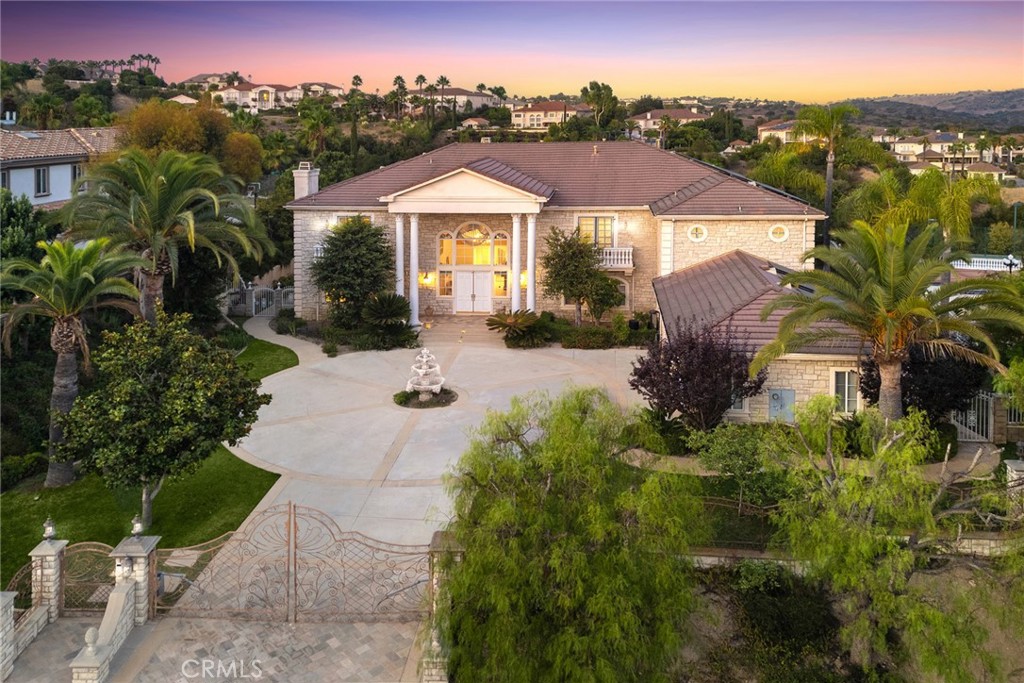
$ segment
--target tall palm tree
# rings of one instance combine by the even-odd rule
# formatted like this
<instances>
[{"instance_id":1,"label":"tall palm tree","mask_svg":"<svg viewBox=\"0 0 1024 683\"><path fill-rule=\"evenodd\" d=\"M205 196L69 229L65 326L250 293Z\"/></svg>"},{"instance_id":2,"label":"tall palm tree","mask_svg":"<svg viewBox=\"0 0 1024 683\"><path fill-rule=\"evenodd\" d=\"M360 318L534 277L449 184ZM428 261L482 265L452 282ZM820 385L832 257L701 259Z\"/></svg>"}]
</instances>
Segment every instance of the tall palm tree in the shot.
<instances>
[{"instance_id":1,"label":"tall palm tree","mask_svg":"<svg viewBox=\"0 0 1024 683\"><path fill-rule=\"evenodd\" d=\"M444 98L445 88L451 84L449 80L446 76L442 75L437 78L437 85L440 90L440 100L442 107L445 106L445 100Z\"/></svg>"},{"instance_id":2,"label":"tall palm tree","mask_svg":"<svg viewBox=\"0 0 1024 683\"><path fill-rule=\"evenodd\" d=\"M426 104L429 124L432 126L434 122L436 100L434 96L437 91L437 87L433 84L429 84L424 89L427 99Z\"/></svg>"},{"instance_id":3,"label":"tall palm tree","mask_svg":"<svg viewBox=\"0 0 1024 683\"><path fill-rule=\"evenodd\" d=\"M395 95L395 100L396 108L395 112L396 118L401 118L401 117L408 91L405 79L400 75L396 75L393 80L393 83Z\"/></svg>"},{"instance_id":4,"label":"tall palm tree","mask_svg":"<svg viewBox=\"0 0 1024 683\"><path fill-rule=\"evenodd\" d=\"M415 83L419 89L419 95L422 96L423 92L423 88L426 83L428 79L422 74L418 74L414 80L414 84Z\"/></svg>"},{"instance_id":5,"label":"tall palm tree","mask_svg":"<svg viewBox=\"0 0 1024 683\"><path fill-rule=\"evenodd\" d=\"M184 247L195 251L197 246L212 251L220 262L225 260L237 278L238 272L235 249L260 261L264 250L272 248L249 200L242 195L240 180L225 174L214 159L205 155L165 151L154 161L137 150L128 150L115 161L97 165L79 183L86 183L87 191L77 195L62 210L61 218L64 225L72 226L69 233L73 239L109 237L112 244L135 252L146 259L146 265L137 270L141 283L140 306L143 317L152 324L156 318L156 304L162 296L165 276L177 277L179 250Z\"/></svg>"},{"instance_id":6,"label":"tall palm tree","mask_svg":"<svg viewBox=\"0 0 1024 683\"><path fill-rule=\"evenodd\" d=\"M333 131L334 123L331 112L323 106L311 108L300 115L300 119L302 127L302 137L311 154L314 158L323 152L327 141Z\"/></svg>"},{"instance_id":7,"label":"tall palm tree","mask_svg":"<svg viewBox=\"0 0 1024 683\"><path fill-rule=\"evenodd\" d=\"M29 301L14 304L4 315L3 342L9 353L12 330L28 316L50 317L53 322L49 344L57 355L50 402L50 418L48 453L50 459L45 486L50 487L66 485L74 479L73 463L55 461L54 448L63 442L63 431L58 417L69 412L78 393L78 350L82 351L84 361L88 367L89 349L81 316L87 309L110 307L137 312L138 290L122 276L133 269L145 265L145 259L117 250L107 250L108 240L95 240L78 249L73 242L38 242L36 246L46 252L40 263L23 257L5 261L0 272L0 289L23 291L33 296Z\"/></svg>"},{"instance_id":8,"label":"tall palm tree","mask_svg":"<svg viewBox=\"0 0 1024 683\"><path fill-rule=\"evenodd\" d=\"M929 225L908 242L908 225L872 226L859 220L849 229L835 232L839 247L818 246L806 253L804 259L817 258L832 269L801 271L784 275L782 285L812 289L812 295L795 290L778 297L764 308L761 319L780 309L789 310L780 321L777 338L759 351L751 365L751 372L756 372L785 353L795 352L813 342L853 337L861 341L877 364L880 377L879 409L886 418L896 420L902 416L901 369L913 345L934 356L951 356L1000 370L998 350L985 328L989 324L1005 325L1024 331L1024 302L1010 281L994 278L966 279L937 286L933 284L954 269L951 262L964 254L949 251L939 236L937 226ZM956 335L980 342L986 352L974 351L956 342L950 335ZM833 321L841 326L811 328L815 323Z\"/></svg>"},{"instance_id":9,"label":"tall palm tree","mask_svg":"<svg viewBox=\"0 0 1024 683\"><path fill-rule=\"evenodd\" d=\"M36 127L42 130L48 130L55 124L59 124L66 111L66 104L61 98L49 93L41 93L32 97L22 108L22 115L35 123Z\"/></svg>"},{"instance_id":10,"label":"tall palm tree","mask_svg":"<svg viewBox=\"0 0 1024 683\"><path fill-rule=\"evenodd\" d=\"M627 135L630 140L634 139L636 134L640 131L640 125L636 120L628 119L625 124L625 128Z\"/></svg>"},{"instance_id":11,"label":"tall palm tree","mask_svg":"<svg viewBox=\"0 0 1024 683\"><path fill-rule=\"evenodd\" d=\"M156 56L151 56L152 66L152 68L155 74L156 68L156 66L160 64L161 62L160 58Z\"/></svg>"},{"instance_id":12,"label":"tall palm tree","mask_svg":"<svg viewBox=\"0 0 1024 683\"><path fill-rule=\"evenodd\" d=\"M827 150L826 165L824 209L826 216L824 224L823 244L827 246L830 242L829 232L831 216L835 153L838 142L844 134L849 118L860 115L860 111L855 106L847 104L803 107L798 113L794 131L798 134L803 134L815 137L824 144Z\"/></svg>"},{"instance_id":13,"label":"tall palm tree","mask_svg":"<svg viewBox=\"0 0 1024 683\"><path fill-rule=\"evenodd\" d=\"M669 115L664 115L659 119L658 129L660 134L659 139L660 145L662 149L667 147L668 138L671 133L678 129L678 122Z\"/></svg>"}]
</instances>

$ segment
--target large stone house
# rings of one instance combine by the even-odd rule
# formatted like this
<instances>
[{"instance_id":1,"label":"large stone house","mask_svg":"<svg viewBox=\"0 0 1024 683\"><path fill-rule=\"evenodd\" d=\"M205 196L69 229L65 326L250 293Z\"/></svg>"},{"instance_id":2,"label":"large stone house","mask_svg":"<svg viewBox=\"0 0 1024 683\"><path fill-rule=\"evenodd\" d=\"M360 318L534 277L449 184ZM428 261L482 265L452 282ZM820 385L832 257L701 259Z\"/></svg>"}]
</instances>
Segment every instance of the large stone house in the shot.
<instances>
[{"instance_id":1,"label":"large stone house","mask_svg":"<svg viewBox=\"0 0 1024 683\"><path fill-rule=\"evenodd\" d=\"M395 291L409 297L415 326L431 315L483 315L502 310L530 309L568 315L573 305L544 295L540 287L545 238L551 230L577 231L600 249L603 267L626 295L625 311L646 313L660 308L668 327L705 309L730 312L728 317L754 320L766 297L779 290L778 273L813 267L802 256L814 244L815 222L824 218L823 212L791 196L727 171L636 142L569 142L520 144L456 143L319 190L318 171L307 164L295 172L295 200L286 206L294 212L296 312L309 320L324 316L323 296L311 282L310 269L330 228L349 217L361 214L385 229L396 249ZM778 391L737 407L735 418L758 419L790 415L794 404L816 393L836 392L839 381L848 407L856 406L856 353L846 347L785 356L772 366L769 385ZM772 337L770 323L742 331L757 345ZM678 296L670 285L680 279L686 281L687 293Z\"/></svg>"},{"instance_id":2,"label":"large stone house","mask_svg":"<svg viewBox=\"0 0 1024 683\"><path fill-rule=\"evenodd\" d=\"M784 311L777 311L761 321L761 312L765 306L786 291L780 284L781 277L791 269L738 249L655 279L653 285L668 336L675 332L676 325L709 324L717 328L737 344L753 351L774 340ZM790 353L770 364L763 392L756 396L736 402L726 417L733 422L763 421L774 419L792 420L794 407L818 394L827 393L839 396L841 412L852 413L864 407L859 392L859 361L864 350L855 336L851 334L832 340L820 340L806 346L798 353ZM813 324L812 330L827 328L845 330L837 324L823 321Z\"/></svg>"}]
</instances>

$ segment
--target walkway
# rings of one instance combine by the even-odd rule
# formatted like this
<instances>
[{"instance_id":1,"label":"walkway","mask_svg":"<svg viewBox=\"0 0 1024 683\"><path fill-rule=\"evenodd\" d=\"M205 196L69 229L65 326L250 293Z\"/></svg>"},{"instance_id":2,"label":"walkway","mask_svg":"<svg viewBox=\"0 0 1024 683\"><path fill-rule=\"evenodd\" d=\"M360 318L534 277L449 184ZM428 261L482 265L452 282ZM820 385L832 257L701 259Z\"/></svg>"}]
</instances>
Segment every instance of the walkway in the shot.
<instances>
[{"instance_id":1,"label":"walkway","mask_svg":"<svg viewBox=\"0 0 1024 683\"><path fill-rule=\"evenodd\" d=\"M336 518L343 531L357 531L388 542L406 544L428 543L433 532L443 526L450 513L450 503L443 490L442 478L468 445L468 431L476 426L489 409L506 410L513 396L539 389L557 393L570 384L608 386L614 399L624 404L639 400L626 383L632 361L642 352L636 348L581 352L556 348L529 351L505 349L498 337L479 339L478 324L464 333L453 328L425 332L449 387L458 392L460 398L450 408L430 410L411 410L395 406L391 396L404 388L416 351L406 349L383 352L351 353L328 359L316 345L270 331L267 318L250 318L245 327L253 336L292 348L300 356L300 365L264 379L263 388L275 397L271 404L262 409L249 437L232 451L246 461L282 475L257 509L290 501L320 509ZM473 336L472 343L462 343L468 334Z\"/></svg>"}]
</instances>

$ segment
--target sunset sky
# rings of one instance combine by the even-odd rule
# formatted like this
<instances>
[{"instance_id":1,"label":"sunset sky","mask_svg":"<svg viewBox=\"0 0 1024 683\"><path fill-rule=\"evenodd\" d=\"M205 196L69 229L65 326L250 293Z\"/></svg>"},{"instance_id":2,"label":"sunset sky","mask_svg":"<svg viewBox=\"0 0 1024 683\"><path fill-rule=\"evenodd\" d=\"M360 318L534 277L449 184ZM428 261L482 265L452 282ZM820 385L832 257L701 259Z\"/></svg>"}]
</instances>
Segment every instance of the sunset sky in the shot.
<instances>
[{"instance_id":1,"label":"sunset sky","mask_svg":"<svg viewBox=\"0 0 1024 683\"><path fill-rule=\"evenodd\" d=\"M363 76L363 90L387 92L398 73L410 84L421 73L433 80L443 73L454 85L472 89L479 83L504 86L510 95L535 96L560 92L575 93L592 79L609 83L620 97L634 97L647 93L663 96L712 95L824 102L850 97L1024 87L1024 2L624 2L88 2L1 1L0 6L0 56L9 61L51 57L81 59L123 58L135 53L152 53L162 59L158 71L169 83L203 72L237 71L257 82L292 84L302 81L326 81L347 86L354 73Z\"/></svg>"}]
</instances>

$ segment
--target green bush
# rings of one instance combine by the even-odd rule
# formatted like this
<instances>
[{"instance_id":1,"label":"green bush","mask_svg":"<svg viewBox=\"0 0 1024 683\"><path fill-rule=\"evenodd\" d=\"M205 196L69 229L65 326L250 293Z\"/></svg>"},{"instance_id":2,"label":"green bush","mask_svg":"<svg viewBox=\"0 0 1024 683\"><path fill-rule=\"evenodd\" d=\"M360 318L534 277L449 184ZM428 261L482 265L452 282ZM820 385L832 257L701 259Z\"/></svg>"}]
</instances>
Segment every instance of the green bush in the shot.
<instances>
[{"instance_id":1,"label":"green bush","mask_svg":"<svg viewBox=\"0 0 1024 683\"><path fill-rule=\"evenodd\" d=\"M320 338L325 342L330 342L339 345L348 343L351 335L350 331L331 325L325 325L320 328Z\"/></svg>"},{"instance_id":2,"label":"green bush","mask_svg":"<svg viewBox=\"0 0 1024 683\"><path fill-rule=\"evenodd\" d=\"M646 347L655 341L658 333L656 329L648 328L641 328L636 330L630 329L628 332L628 336L625 346Z\"/></svg>"},{"instance_id":3,"label":"green bush","mask_svg":"<svg viewBox=\"0 0 1024 683\"><path fill-rule=\"evenodd\" d=\"M545 311L540 314L540 319L539 324L545 332L547 340L553 342L559 342L563 333L568 330L573 329L572 321L556 316L551 311Z\"/></svg>"},{"instance_id":4,"label":"green bush","mask_svg":"<svg viewBox=\"0 0 1024 683\"><path fill-rule=\"evenodd\" d=\"M245 348L251 340L251 336L238 326L232 325L228 325L217 332L214 341L220 347L232 350L240 350Z\"/></svg>"},{"instance_id":5,"label":"green bush","mask_svg":"<svg viewBox=\"0 0 1024 683\"><path fill-rule=\"evenodd\" d=\"M547 322L542 322L542 318L532 311L516 310L516 311L496 314L488 318L485 322L488 329L502 333L505 344L508 348L539 348L547 345L549 339Z\"/></svg>"},{"instance_id":6,"label":"green bush","mask_svg":"<svg viewBox=\"0 0 1024 683\"><path fill-rule=\"evenodd\" d=\"M947 446L949 449L949 457L952 459L956 454L958 450L958 439L956 426L950 423L941 423L934 426L935 437L929 451L929 460L932 462L942 462L946 455Z\"/></svg>"},{"instance_id":7,"label":"green bush","mask_svg":"<svg viewBox=\"0 0 1024 683\"><path fill-rule=\"evenodd\" d=\"M606 349L614 347L614 337L611 329L595 326L583 326L564 331L561 336L561 344L563 348L590 349Z\"/></svg>"},{"instance_id":8,"label":"green bush","mask_svg":"<svg viewBox=\"0 0 1024 683\"><path fill-rule=\"evenodd\" d=\"M418 333L408 324L412 312L407 298L393 292L384 291L369 296L360 313L361 322L355 333L350 336L349 343L357 350L388 350L396 348L414 348L418 342Z\"/></svg>"},{"instance_id":9,"label":"green bush","mask_svg":"<svg viewBox=\"0 0 1024 683\"><path fill-rule=\"evenodd\" d=\"M615 344L619 346L625 345L629 341L630 333L630 329L629 324L625 317L622 313L618 313L613 317L611 325L612 332Z\"/></svg>"},{"instance_id":10,"label":"green bush","mask_svg":"<svg viewBox=\"0 0 1024 683\"><path fill-rule=\"evenodd\" d=\"M338 347L337 343L333 342L325 341L322 345L322 349L325 354L329 357L333 357L337 356L338 352Z\"/></svg>"},{"instance_id":11,"label":"green bush","mask_svg":"<svg viewBox=\"0 0 1024 683\"><path fill-rule=\"evenodd\" d=\"M36 452L20 456L11 455L3 458L0 462L0 488L7 490L23 480L34 475L46 472L48 465L48 460L43 453Z\"/></svg>"}]
</instances>

